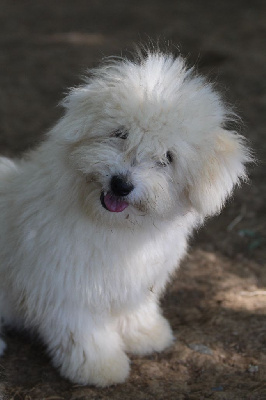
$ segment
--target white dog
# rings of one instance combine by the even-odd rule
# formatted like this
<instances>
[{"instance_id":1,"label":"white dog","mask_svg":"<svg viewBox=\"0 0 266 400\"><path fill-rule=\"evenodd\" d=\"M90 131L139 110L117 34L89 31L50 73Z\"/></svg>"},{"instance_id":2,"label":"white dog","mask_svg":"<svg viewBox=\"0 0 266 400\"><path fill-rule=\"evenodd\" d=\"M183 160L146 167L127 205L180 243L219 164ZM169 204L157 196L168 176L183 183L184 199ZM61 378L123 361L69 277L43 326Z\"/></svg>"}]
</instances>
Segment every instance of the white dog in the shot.
<instances>
[{"instance_id":1,"label":"white dog","mask_svg":"<svg viewBox=\"0 0 266 400\"><path fill-rule=\"evenodd\" d=\"M159 297L186 251L188 235L203 222L205 217L218 213L235 185L246 178L245 165L251 158L242 136L224 129L224 124L232 115L209 83L186 67L183 59L156 52L149 52L133 61L126 60L110 61L94 71L83 86L72 90L64 101L65 115L49 133L47 140L23 159L15 162L2 157L0 164L0 314L2 325L30 328L37 331L47 347L55 366L59 367L62 375L74 382L102 386L124 382L129 372L129 361L126 352L142 355L161 350L172 344L173 334L159 307ZM1 339L0 352L4 351L5 343Z\"/></svg>"}]
</instances>

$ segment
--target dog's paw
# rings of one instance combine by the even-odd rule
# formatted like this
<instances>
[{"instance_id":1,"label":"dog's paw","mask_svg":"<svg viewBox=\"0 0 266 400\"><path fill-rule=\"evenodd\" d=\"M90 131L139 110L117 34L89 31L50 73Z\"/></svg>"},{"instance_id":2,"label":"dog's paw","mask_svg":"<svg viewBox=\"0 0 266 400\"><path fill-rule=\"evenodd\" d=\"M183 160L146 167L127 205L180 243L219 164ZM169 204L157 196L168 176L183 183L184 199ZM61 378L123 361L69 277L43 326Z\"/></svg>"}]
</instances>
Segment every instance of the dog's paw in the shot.
<instances>
[{"instance_id":1,"label":"dog's paw","mask_svg":"<svg viewBox=\"0 0 266 400\"><path fill-rule=\"evenodd\" d=\"M170 326L168 322L162 315L158 314L152 324L148 323L145 323L145 320L139 320L135 321L135 324L131 322L128 326L128 330L124 331L123 338L125 345L125 351L133 354L142 355L150 354L154 352L160 352L171 345L174 340L173 334Z\"/></svg>"},{"instance_id":2,"label":"dog's paw","mask_svg":"<svg viewBox=\"0 0 266 400\"><path fill-rule=\"evenodd\" d=\"M98 354L89 354L85 351L83 351L83 359L81 363L80 354L76 355L72 352L70 356L65 355L64 360L61 366L61 374L72 382L84 385L94 385L100 387L105 387L125 382L130 370L129 365L129 360L125 353L122 350L118 351L112 355L106 356L99 350Z\"/></svg>"},{"instance_id":3,"label":"dog's paw","mask_svg":"<svg viewBox=\"0 0 266 400\"><path fill-rule=\"evenodd\" d=\"M110 330L106 330L95 333L83 338L85 340L80 341L80 335L71 334L66 342L65 337L61 337L61 343L53 344L53 348L50 347L50 351L53 358L54 365L59 368L62 376L68 379L72 382L84 385L94 385L100 387L104 387L124 382L129 374L129 360L123 349L123 343L120 337L117 333Z\"/></svg>"},{"instance_id":4,"label":"dog's paw","mask_svg":"<svg viewBox=\"0 0 266 400\"><path fill-rule=\"evenodd\" d=\"M6 348L6 344L0 337L0 356L3 355L4 352Z\"/></svg>"},{"instance_id":5,"label":"dog's paw","mask_svg":"<svg viewBox=\"0 0 266 400\"><path fill-rule=\"evenodd\" d=\"M112 358L110 357L102 360L94 365L93 372L93 376L91 376L90 381L93 384L99 387L104 387L120 383L124 383L129 374L130 368L129 364L129 360L126 354L122 351L115 353Z\"/></svg>"}]
</instances>

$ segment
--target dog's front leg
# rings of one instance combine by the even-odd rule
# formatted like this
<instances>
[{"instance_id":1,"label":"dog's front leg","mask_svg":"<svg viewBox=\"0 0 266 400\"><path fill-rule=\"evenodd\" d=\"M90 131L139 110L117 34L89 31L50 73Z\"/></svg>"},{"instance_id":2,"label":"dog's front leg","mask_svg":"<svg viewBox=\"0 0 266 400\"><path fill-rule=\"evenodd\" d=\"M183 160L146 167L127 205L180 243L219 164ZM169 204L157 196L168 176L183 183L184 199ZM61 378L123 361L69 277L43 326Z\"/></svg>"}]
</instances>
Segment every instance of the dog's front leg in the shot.
<instances>
[{"instance_id":1,"label":"dog's front leg","mask_svg":"<svg viewBox=\"0 0 266 400\"><path fill-rule=\"evenodd\" d=\"M119 332L125 344L125 351L131 353L141 355L149 354L156 351L159 352L171 345L174 339L171 328L167 320L163 317L155 295L151 294L150 298L135 311L120 317L117 324Z\"/></svg>"},{"instance_id":2,"label":"dog's front leg","mask_svg":"<svg viewBox=\"0 0 266 400\"><path fill-rule=\"evenodd\" d=\"M120 336L111 326L99 321L92 321L85 323L79 314L74 321L72 315L71 328L68 320L68 325L60 324L58 320L49 322L51 329L45 327L45 331L42 332L55 366L59 368L62 375L73 382L83 384L92 384L101 387L103 387L118 383L123 383L129 374L129 361L123 349L124 345Z\"/></svg>"}]
</instances>

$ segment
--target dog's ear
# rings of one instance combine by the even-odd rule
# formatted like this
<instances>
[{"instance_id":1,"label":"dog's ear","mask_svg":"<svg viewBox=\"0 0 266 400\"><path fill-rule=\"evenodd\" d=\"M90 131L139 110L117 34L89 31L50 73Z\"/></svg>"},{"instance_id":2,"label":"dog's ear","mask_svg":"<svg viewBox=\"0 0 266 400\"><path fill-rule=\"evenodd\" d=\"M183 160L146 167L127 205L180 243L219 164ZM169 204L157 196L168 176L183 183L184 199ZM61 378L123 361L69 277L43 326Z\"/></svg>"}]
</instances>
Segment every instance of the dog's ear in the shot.
<instances>
[{"instance_id":1,"label":"dog's ear","mask_svg":"<svg viewBox=\"0 0 266 400\"><path fill-rule=\"evenodd\" d=\"M247 179L245 163L252 161L252 157L243 137L235 133L221 129L214 136L214 146L206 146L208 150L203 151L204 156L200 163L200 167L197 171L191 172L191 178L188 187L188 195L192 205L203 217L218 213L221 209L224 203L232 191L234 186L239 184L243 180Z\"/></svg>"}]
</instances>

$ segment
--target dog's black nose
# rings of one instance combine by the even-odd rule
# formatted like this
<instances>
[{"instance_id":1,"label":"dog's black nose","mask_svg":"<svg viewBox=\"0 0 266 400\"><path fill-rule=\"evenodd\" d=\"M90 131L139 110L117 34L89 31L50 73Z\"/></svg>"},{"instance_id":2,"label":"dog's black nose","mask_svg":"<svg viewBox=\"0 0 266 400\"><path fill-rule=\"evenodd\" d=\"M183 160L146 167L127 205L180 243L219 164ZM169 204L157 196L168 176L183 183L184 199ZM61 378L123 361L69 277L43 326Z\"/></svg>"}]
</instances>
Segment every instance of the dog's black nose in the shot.
<instances>
[{"instance_id":1,"label":"dog's black nose","mask_svg":"<svg viewBox=\"0 0 266 400\"><path fill-rule=\"evenodd\" d=\"M119 196L125 196L129 194L134 188L134 185L130 182L124 176L120 175L121 176L113 176L111 180L111 189L114 195Z\"/></svg>"}]
</instances>

